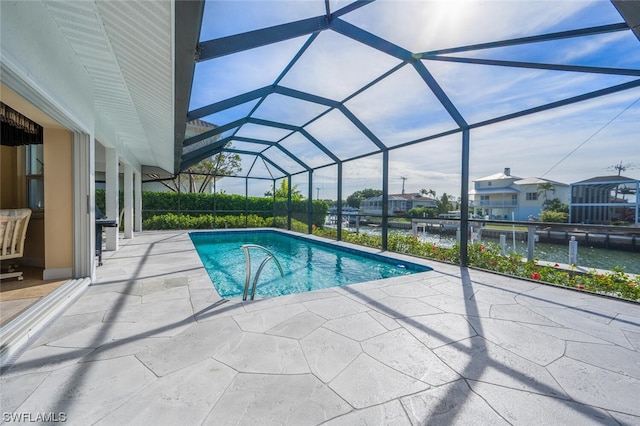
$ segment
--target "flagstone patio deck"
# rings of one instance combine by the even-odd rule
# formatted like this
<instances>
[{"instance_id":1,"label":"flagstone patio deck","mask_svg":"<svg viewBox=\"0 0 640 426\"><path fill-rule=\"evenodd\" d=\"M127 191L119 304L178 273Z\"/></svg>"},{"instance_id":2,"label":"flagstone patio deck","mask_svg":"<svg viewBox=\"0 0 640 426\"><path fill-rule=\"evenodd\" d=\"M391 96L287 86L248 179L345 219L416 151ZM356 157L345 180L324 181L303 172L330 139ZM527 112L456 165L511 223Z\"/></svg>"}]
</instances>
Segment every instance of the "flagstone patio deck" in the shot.
<instances>
[{"instance_id":1,"label":"flagstone patio deck","mask_svg":"<svg viewBox=\"0 0 640 426\"><path fill-rule=\"evenodd\" d=\"M249 302L221 299L212 287L186 232L145 232L123 241L118 252L107 252L96 281L30 345L1 378L3 421L9 423L15 415L32 416L63 412L67 424L217 425L254 424L312 425L507 424L535 425L552 424L640 424L640 305L429 261L434 271L404 277Z\"/></svg>"}]
</instances>

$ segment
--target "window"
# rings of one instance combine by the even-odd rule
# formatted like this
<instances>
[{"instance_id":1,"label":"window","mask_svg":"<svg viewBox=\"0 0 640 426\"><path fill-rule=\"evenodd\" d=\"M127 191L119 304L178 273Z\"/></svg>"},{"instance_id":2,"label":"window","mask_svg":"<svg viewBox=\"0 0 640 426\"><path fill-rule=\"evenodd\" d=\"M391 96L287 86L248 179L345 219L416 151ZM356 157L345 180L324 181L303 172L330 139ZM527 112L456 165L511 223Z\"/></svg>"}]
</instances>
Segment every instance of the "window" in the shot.
<instances>
[{"instance_id":1,"label":"window","mask_svg":"<svg viewBox=\"0 0 640 426\"><path fill-rule=\"evenodd\" d=\"M28 145L26 148L26 171L27 187L28 207L35 211L40 211L44 210L44 187L43 170L44 166L43 161L43 147L42 143L37 145Z\"/></svg>"},{"instance_id":2,"label":"window","mask_svg":"<svg viewBox=\"0 0 640 426\"><path fill-rule=\"evenodd\" d=\"M526 200L531 201L539 200L538 199L538 193L536 192L527 192L526 195Z\"/></svg>"}]
</instances>

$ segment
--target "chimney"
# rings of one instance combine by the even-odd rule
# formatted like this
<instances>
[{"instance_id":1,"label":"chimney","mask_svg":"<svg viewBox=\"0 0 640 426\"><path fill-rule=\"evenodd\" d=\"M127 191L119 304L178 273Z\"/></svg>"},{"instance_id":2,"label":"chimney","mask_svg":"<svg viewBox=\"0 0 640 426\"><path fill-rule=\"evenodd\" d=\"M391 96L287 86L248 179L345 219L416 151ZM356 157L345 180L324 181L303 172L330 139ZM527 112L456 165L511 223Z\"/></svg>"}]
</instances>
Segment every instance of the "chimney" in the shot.
<instances>
[{"instance_id":1,"label":"chimney","mask_svg":"<svg viewBox=\"0 0 640 426\"><path fill-rule=\"evenodd\" d=\"M504 173L506 176L510 176L510 169L509 167L505 167L504 169Z\"/></svg>"}]
</instances>

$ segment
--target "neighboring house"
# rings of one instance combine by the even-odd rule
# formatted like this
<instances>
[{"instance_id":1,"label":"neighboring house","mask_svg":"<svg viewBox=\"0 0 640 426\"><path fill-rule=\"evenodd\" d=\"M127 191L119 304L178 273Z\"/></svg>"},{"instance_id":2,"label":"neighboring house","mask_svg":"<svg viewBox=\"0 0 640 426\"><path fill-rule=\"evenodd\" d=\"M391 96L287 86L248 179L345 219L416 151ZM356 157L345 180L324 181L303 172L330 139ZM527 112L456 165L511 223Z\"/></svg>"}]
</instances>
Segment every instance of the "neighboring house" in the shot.
<instances>
[{"instance_id":1,"label":"neighboring house","mask_svg":"<svg viewBox=\"0 0 640 426\"><path fill-rule=\"evenodd\" d=\"M437 207L437 200L418 193L411 193L407 194L388 194L388 216L396 216L405 215L411 209L421 207L433 208ZM363 200L360 205L361 214L375 216L382 216L382 196L377 196Z\"/></svg>"},{"instance_id":2,"label":"neighboring house","mask_svg":"<svg viewBox=\"0 0 640 426\"><path fill-rule=\"evenodd\" d=\"M571 198L570 203L570 223L609 224L616 221L625 221L639 224L639 205L638 192L640 188L640 180L636 180L622 176L601 176L571 184L570 189Z\"/></svg>"},{"instance_id":3,"label":"neighboring house","mask_svg":"<svg viewBox=\"0 0 640 426\"><path fill-rule=\"evenodd\" d=\"M503 172L480 178L473 182L473 189L469 191L470 205L477 214L493 219L509 220L513 218L520 221L526 220L531 216L539 216L545 202L544 195L540 195L539 184L550 183L555 187L555 192L549 191L547 199L559 198L562 203L568 204L569 185L562 183L535 177L525 178L511 175L510 168L505 168Z\"/></svg>"},{"instance_id":4,"label":"neighboring house","mask_svg":"<svg viewBox=\"0 0 640 426\"><path fill-rule=\"evenodd\" d=\"M546 201L549 201L557 198L564 204L569 204L569 185L564 183L535 177L530 177L513 182L520 191L518 198L518 203L516 215L521 220L525 220L530 216L538 217ZM551 184L553 188L545 192L540 189L543 184Z\"/></svg>"}]
</instances>

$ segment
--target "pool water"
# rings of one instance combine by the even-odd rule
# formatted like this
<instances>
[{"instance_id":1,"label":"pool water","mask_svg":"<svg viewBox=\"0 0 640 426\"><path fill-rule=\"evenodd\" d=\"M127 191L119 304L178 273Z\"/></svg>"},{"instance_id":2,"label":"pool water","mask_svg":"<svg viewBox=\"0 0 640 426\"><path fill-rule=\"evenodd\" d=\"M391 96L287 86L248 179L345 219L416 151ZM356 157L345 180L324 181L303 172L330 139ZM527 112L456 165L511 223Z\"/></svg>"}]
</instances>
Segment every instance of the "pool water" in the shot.
<instances>
[{"instance_id":1,"label":"pool water","mask_svg":"<svg viewBox=\"0 0 640 426\"><path fill-rule=\"evenodd\" d=\"M282 267L284 274L283 278L274 260L268 261L261 271L256 289L256 298L270 297L405 275L432 270L428 267L408 262L402 262L383 256L340 247L274 231L273 230L194 232L190 236L203 264L220 296L226 298L242 296L244 290L246 275L246 267L244 251L240 248L244 244L256 244L264 247L273 253ZM261 263L269 255L260 250L251 249L251 285Z\"/></svg>"}]
</instances>

